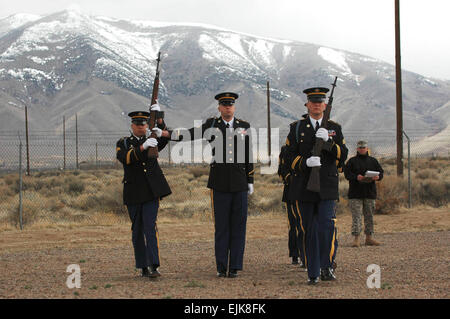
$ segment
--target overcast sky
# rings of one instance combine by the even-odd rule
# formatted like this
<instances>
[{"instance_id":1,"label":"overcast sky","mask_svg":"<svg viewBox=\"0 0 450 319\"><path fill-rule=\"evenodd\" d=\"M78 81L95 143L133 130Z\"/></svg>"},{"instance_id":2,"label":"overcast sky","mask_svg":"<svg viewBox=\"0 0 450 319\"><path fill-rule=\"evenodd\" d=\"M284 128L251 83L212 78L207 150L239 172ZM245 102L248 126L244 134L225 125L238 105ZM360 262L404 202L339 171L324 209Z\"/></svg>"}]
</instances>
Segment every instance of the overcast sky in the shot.
<instances>
[{"instance_id":1,"label":"overcast sky","mask_svg":"<svg viewBox=\"0 0 450 319\"><path fill-rule=\"evenodd\" d=\"M0 9L0 18L16 13L30 13L43 15L63 10L72 5L80 6L82 13L128 19L174 22L189 22L204 23L264 37L297 40L355 52L371 56L395 64L394 0L233 0L54 0L3 0ZM401 22L402 68L427 76L450 80L450 20L448 16L450 12L450 0L400 0Z\"/></svg>"}]
</instances>

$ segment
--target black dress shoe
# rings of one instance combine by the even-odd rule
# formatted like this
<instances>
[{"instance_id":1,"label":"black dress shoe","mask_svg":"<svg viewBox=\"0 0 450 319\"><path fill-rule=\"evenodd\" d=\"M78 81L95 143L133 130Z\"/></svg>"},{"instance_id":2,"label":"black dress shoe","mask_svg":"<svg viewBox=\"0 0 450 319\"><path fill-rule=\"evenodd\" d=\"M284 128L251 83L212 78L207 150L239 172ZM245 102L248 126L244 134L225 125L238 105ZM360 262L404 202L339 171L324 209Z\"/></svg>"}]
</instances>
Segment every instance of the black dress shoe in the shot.
<instances>
[{"instance_id":1,"label":"black dress shoe","mask_svg":"<svg viewBox=\"0 0 450 319\"><path fill-rule=\"evenodd\" d=\"M337 265L336 261L333 261L331 267L333 270L333 271L336 270L337 266Z\"/></svg>"},{"instance_id":2,"label":"black dress shoe","mask_svg":"<svg viewBox=\"0 0 450 319\"><path fill-rule=\"evenodd\" d=\"M308 278L308 285L317 285L319 282L319 277L314 277L316 278Z\"/></svg>"},{"instance_id":3,"label":"black dress shoe","mask_svg":"<svg viewBox=\"0 0 450 319\"><path fill-rule=\"evenodd\" d=\"M149 273L148 277L152 278L156 278L161 276L160 272L156 269L151 269L149 272Z\"/></svg>"},{"instance_id":4,"label":"black dress shoe","mask_svg":"<svg viewBox=\"0 0 450 319\"><path fill-rule=\"evenodd\" d=\"M149 277L149 272L148 268L142 268L142 277Z\"/></svg>"},{"instance_id":5,"label":"black dress shoe","mask_svg":"<svg viewBox=\"0 0 450 319\"><path fill-rule=\"evenodd\" d=\"M224 271L221 271L217 272L217 277L223 277L223 278L227 277L226 272Z\"/></svg>"},{"instance_id":6,"label":"black dress shoe","mask_svg":"<svg viewBox=\"0 0 450 319\"><path fill-rule=\"evenodd\" d=\"M321 269L321 274L320 276L322 281L331 281L336 280L336 275L335 277L334 272L332 268L327 268L325 269Z\"/></svg>"},{"instance_id":7,"label":"black dress shoe","mask_svg":"<svg viewBox=\"0 0 450 319\"><path fill-rule=\"evenodd\" d=\"M232 269L232 270L229 271L228 277L231 278L236 278L238 275L237 270Z\"/></svg>"},{"instance_id":8,"label":"black dress shoe","mask_svg":"<svg viewBox=\"0 0 450 319\"><path fill-rule=\"evenodd\" d=\"M299 264L298 257L292 257L292 264L295 265Z\"/></svg>"}]
</instances>

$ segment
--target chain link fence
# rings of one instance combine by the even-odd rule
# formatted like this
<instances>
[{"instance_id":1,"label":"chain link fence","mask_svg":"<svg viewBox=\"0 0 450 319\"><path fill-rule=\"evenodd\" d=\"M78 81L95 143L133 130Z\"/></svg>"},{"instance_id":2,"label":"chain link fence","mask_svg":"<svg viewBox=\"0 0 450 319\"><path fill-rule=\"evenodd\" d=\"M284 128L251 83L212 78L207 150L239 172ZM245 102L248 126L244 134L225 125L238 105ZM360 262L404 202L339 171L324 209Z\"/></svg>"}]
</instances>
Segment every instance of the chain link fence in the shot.
<instances>
[{"instance_id":1,"label":"chain link fence","mask_svg":"<svg viewBox=\"0 0 450 319\"><path fill-rule=\"evenodd\" d=\"M122 182L123 172L122 165L115 158L115 146L118 139L130 134L126 131L112 131L99 133L86 131L51 132L45 131L32 131L27 138L23 132L0 131L0 230L34 226L43 227L59 224L78 225L107 225L128 222L128 215L122 203ZM162 200L160 213L169 216L184 218L212 219L211 211L210 190L206 188L209 169L208 164L191 156L194 163L180 163L177 155L180 150L179 143L171 142L159 155L159 160L172 190L172 195ZM249 215L263 214L267 212L277 213L284 218L284 206L281 202L283 186L276 173L278 152L288 133L288 128L272 128L272 169L269 174L262 174L260 168L269 166L266 159L267 139L266 129L256 130L258 134L256 155L255 193L249 198ZM396 138L395 130L369 134L361 131L343 131L350 157L356 153L356 142L361 139L368 140L371 154L386 163L395 164ZM423 141L431 132L420 130L406 132L410 142L411 162L424 158L442 158L448 161L450 157L448 145L449 136L442 136L429 142ZM404 142L405 166L408 162L407 138ZM444 187L448 194L450 187L450 181L444 180ZM387 170L387 174L396 174L391 170ZM345 184L341 194L345 197ZM189 142L192 151L195 146ZM202 148L207 144L203 141Z\"/></svg>"}]
</instances>

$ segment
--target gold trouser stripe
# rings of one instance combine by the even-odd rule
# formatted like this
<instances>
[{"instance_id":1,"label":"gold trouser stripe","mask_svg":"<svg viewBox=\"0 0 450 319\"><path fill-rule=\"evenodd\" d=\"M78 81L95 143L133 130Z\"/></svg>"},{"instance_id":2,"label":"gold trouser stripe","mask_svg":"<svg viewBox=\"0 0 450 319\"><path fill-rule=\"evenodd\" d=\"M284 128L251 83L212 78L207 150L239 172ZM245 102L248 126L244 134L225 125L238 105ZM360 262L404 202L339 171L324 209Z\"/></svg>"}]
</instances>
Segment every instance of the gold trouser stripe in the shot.
<instances>
[{"instance_id":1,"label":"gold trouser stripe","mask_svg":"<svg viewBox=\"0 0 450 319\"><path fill-rule=\"evenodd\" d=\"M157 225L155 221L155 229L156 235L157 247L158 255L158 259L161 263L160 255L159 242L159 235Z\"/></svg>"},{"instance_id":2,"label":"gold trouser stripe","mask_svg":"<svg viewBox=\"0 0 450 319\"><path fill-rule=\"evenodd\" d=\"M301 156L297 156L294 160L291 166L292 170L296 169L295 168L295 166L297 163L301 158Z\"/></svg>"},{"instance_id":3,"label":"gold trouser stripe","mask_svg":"<svg viewBox=\"0 0 450 319\"><path fill-rule=\"evenodd\" d=\"M292 214L296 221L299 217L298 214L292 205L291 204L291 208ZM297 221L295 223L296 236L298 237L298 234L299 230L297 226Z\"/></svg>"},{"instance_id":4,"label":"gold trouser stripe","mask_svg":"<svg viewBox=\"0 0 450 319\"><path fill-rule=\"evenodd\" d=\"M335 226L337 219L332 219L334 223L333 237L332 239L330 253L329 258L330 256L330 263L332 263L332 258L334 254L335 248L335 244L336 228Z\"/></svg>"},{"instance_id":5,"label":"gold trouser stripe","mask_svg":"<svg viewBox=\"0 0 450 319\"><path fill-rule=\"evenodd\" d=\"M337 159L339 159L341 158L341 149L339 145L338 144L334 144L336 145L337 153L337 157L336 155Z\"/></svg>"},{"instance_id":6,"label":"gold trouser stripe","mask_svg":"<svg viewBox=\"0 0 450 319\"><path fill-rule=\"evenodd\" d=\"M213 193L213 189L211 189L210 192L211 199L211 203L212 217L214 225L215 227L215 217L214 204Z\"/></svg>"},{"instance_id":7,"label":"gold trouser stripe","mask_svg":"<svg viewBox=\"0 0 450 319\"><path fill-rule=\"evenodd\" d=\"M306 236L305 231L303 225L303 223L300 210L299 211L298 200L296 200L297 213L298 213L300 220L300 224L303 234L303 248L305 264L306 268L307 266L306 248L305 241Z\"/></svg>"},{"instance_id":8,"label":"gold trouser stripe","mask_svg":"<svg viewBox=\"0 0 450 319\"><path fill-rule=\"evenodd\" d=\"M159 235L157 225L157 218L156 216L155 226L156 238L157 243L158 259L160 263L161 261L160 257L159 240ZM160 200L159 196L158 199L158 209L159 211Z\"/></svg>"},{"instance_id":9,"label":"gold trouser stripe","mask_svg":"<svg viewBox=\"0 0 450 319\"><path fill-rule=\"evenodd\" d=\"M126 157L126 164L131 164L131 153L132 149L131 149L127 152Z\"/></svg>"}]
</instances>

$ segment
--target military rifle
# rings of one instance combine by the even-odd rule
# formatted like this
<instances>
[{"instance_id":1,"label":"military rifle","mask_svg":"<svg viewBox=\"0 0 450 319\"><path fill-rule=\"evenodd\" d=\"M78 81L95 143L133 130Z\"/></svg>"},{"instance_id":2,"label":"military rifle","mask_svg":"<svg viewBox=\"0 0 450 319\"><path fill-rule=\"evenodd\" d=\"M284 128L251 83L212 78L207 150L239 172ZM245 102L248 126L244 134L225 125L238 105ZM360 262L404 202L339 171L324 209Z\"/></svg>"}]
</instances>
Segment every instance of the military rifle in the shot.
<instances>
[{"instance_id":1,"label":"military rifle","mask_svg":"<svg viewBox=\"0 0 450 319\"><path fill-rule=\"evenodd\" d=\"M158 52L156 71L155 80L154 78L153 88L150 107L150 115L148 121L148 126L150 131L157 126L157 120L164 118L164 112L160 111L151 111L151 105L157 103L159 87L160 59L161 52ZM158 158L158 147L148 147L148 157L153 158ZM156 134L152 131L149 137L153 138L157 138Z\"/></svg>"},{"instance_id":2,"label":"military rifle","mask_svg":"<svg viewBox=\"0 0 450 319\"><path fill-rule=\"evenodd\" d=\"M307 186L307 190L315 192L320 192L320 166L312 167ZM337 76L336 76L333 84L332 85L332 89L328 101L326 108L324 112L320 128L328 129L328 122L330 115L332 107L334 90L336 86ZM312 156L320 156L323 149L324 149L324 145L325 141L320 138L316 138L314 146L312 152Z\"/></svg>"}]
</instances>

